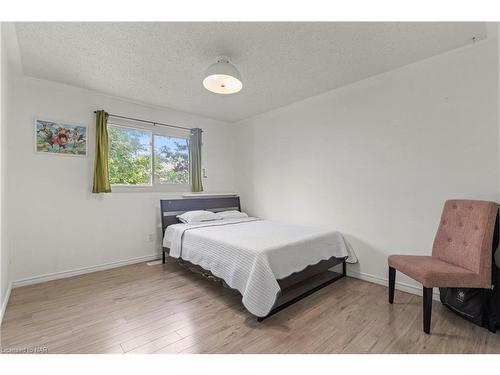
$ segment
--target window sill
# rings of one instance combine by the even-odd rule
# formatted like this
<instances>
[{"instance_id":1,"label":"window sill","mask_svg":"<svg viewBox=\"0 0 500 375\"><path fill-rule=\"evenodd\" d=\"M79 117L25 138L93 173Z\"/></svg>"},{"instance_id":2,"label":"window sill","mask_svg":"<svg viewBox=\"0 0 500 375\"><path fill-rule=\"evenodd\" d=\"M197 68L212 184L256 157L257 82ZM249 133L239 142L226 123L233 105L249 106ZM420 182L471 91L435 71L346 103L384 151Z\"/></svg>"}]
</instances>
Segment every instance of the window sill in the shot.
<instances>
[{"instance_id":1,"label":"window sill","mask_svg":"<svg viewBox=\"0 0 500 375\"><path fill-rule=\"evenodd\" d=\"M177 193L181 194L191 192L191 185L164 184L166 185L139 186L127 185L111 185L112 193Z\"/></svg>"},{"instance_id":2,"label":"window sill","mask_svg":"<svg viewBox=\"0 0 500 375\"><path fill-rule=\"evenodd\" d=\"M183 193L182 196L184 198L195 198L200 197L198 198L217 197L233 197L239 195L236 193L229 193L231 192L225 193L217 193L197 192L189 192L187 193Z\"/></svg>"}]
</instances>

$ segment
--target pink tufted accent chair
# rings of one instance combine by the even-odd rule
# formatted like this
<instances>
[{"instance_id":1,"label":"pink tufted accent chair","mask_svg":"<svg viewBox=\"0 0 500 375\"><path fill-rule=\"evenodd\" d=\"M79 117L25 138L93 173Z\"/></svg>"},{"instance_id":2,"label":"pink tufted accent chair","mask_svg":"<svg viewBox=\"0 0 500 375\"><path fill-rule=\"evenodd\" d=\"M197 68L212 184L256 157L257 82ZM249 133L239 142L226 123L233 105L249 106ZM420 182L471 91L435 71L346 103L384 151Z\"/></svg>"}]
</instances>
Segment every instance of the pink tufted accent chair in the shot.
<instances>
[{"instance_id":1,"label":"pink tufted accent chair","mask_svg":"<svg viewBox=\"0 0 500 375\"><path fill-rule=\"evenodd\" d=\"M448 287L491 288L492 249L493 237L498 210L498 206L496 202L468 200L449 200L445 202L440 224L434 242L431 256L392 255L388 257L389 273L389 303L393 304L394 296L396 270L420 282L423 286L423 320L424 332L430 333L433 287Z\"/></svg>"}]
</instances>

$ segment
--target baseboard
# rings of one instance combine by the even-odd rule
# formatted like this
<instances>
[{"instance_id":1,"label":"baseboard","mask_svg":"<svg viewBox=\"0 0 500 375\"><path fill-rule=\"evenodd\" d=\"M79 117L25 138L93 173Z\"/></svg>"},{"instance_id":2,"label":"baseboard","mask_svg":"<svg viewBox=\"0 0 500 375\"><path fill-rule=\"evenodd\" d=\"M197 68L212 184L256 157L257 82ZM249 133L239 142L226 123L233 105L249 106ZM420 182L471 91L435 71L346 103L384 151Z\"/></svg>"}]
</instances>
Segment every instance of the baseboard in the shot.
<instances>
[{"instance_id":1,"label":"baseboard","mask_svg":"<svg viewBox=\"0 0 500 375\"><path fill-rule=\"evenodd\" d=\"M13 287L11 282L9 282L9 283L6 294L2 302L0 314L0 326L1 326L5 313L10 296L12 288Z\"/></svg>"},{"instance_id":2,"label":"baseboard","mask_svg":"<svg viewBox=\"0 0 500 375\"><path fill-rule=\"evenodd\" d=\"M347 276L370 282L388 287L388 279L373 275L365 273L354 271L348 269ZM422 287L406 283L396 281L396 286L395 284L396 289L413 294L417 295L422 296ZM439 300L439 289L435 288L433 292L433 300Z\"/></svg>"},{"instance_id":3,"label":"baseboard","mask_svg":"<svg viewBox=\"0 0 500 375\"><path fill-rule=\"evenodd\" d=\"M67 271L58 272L27 278L17 280L12 282L12 288L35 284L48 281L70 277L104 270L132 264L154 260L160 258L159 254L155 253L155 254L139 257L127 259L127 260L112 262L94 266L84 267Z\"/></svg>"}]
</instances>

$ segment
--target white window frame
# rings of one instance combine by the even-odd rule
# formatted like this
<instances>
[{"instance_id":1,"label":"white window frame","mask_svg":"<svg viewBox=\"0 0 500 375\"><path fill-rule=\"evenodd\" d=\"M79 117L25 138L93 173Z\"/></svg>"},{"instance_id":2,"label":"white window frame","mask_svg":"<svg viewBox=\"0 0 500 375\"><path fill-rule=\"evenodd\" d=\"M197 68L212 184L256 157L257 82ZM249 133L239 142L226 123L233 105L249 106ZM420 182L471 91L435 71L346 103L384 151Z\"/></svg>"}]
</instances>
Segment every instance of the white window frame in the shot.
<instances>
[{"instance_id":1,"label":"white window frame","mask_svg":"<svg viewBox=\"0 0 500 375\"><path fill-rule=\"evenodd\" d=\"M153 192L180 192L182 193L191 191L191 173L189 173L189 182L185 184L165 183L155 183L154 164L154 141L155 135L186 139L187 139L189 145L190 137L189 131L177 131L164 126L142 125L120 124L119 121L108 121L108 127L122 128L131 130L135 130L147 132L151 133L151 139L150 143L151 151L151 177L149 185L114 184L111 184L112 192L129 192L133 191L142 192L146 191ZM190 150L188 146L188 154Z\"/></svg>"}]
</instances>

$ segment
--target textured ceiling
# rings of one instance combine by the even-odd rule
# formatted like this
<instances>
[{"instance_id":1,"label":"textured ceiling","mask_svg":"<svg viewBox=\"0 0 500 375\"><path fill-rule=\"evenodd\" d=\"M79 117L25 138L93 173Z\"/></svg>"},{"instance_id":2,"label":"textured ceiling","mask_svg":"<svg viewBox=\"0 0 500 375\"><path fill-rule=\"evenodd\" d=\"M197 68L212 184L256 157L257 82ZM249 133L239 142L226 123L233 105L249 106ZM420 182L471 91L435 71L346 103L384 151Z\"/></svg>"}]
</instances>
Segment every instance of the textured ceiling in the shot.
<instances>
[{"instance_id":1,"label":"textured ceiling","mask_svg":"<svg viewBox=\"0 0 500 375\"><path fill-rule=\"evenodd\" d=\"M105 93L228 121L240 120L424 58L471 43L471 37L486 38L486 23L288 23L15 23L24 73L29 76L56 81ZM203 72L219 55L228 55L240 71L243 79L244 89L238 94L222 96L208 92L202 87Z\"/></svg>"}]
</instances>

